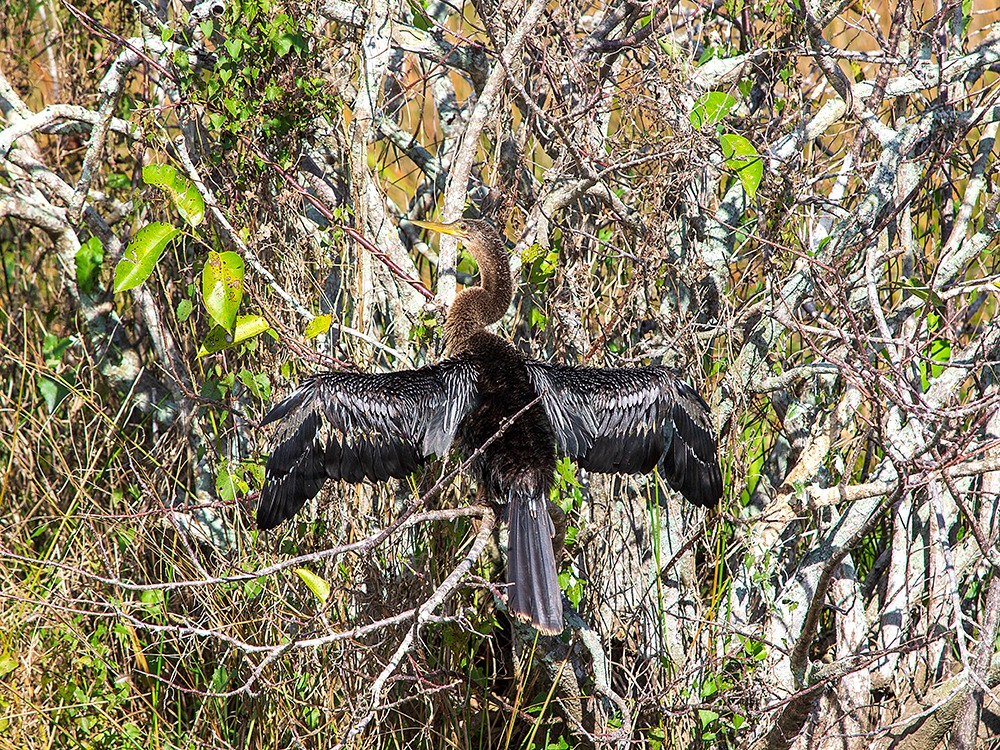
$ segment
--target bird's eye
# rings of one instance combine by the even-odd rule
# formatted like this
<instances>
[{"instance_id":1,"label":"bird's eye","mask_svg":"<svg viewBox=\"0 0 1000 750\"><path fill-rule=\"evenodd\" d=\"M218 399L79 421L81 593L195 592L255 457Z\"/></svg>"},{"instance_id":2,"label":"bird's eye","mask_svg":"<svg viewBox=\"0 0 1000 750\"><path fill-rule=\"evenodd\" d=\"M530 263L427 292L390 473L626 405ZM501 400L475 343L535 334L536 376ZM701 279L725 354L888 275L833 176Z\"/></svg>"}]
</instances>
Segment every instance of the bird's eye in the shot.
<instances>
[{"instance_id":1,"label":"bird's eye","mask_svg":"<svg viewBox=\"0 0 1000 750\"><path fill-rule=\"evenodd\" d=\"M468 230L468 226L467 222L463 221L462 220L459 224L459 226L460 230L464 231Z\"/></svg>"}]
</instances>

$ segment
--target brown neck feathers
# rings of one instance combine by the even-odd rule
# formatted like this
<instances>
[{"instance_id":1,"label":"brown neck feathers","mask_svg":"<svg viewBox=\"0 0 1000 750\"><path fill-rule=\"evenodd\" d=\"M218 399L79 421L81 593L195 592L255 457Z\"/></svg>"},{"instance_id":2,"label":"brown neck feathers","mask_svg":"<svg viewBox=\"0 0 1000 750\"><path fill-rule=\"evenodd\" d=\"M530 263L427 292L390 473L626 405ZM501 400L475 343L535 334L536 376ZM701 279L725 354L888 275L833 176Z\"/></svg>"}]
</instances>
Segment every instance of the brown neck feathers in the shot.
<instances>
[{"instance_id":1,"label":"brown neck feathers","mask_svg":"<svg viewBox=\"0 0 1000 750\"><path fill-rule=\"evenodd\" d=\"M481 279L480 286L467 288L458 294L448 313L445 328L445 338L448 349L453 352L461 348L465 340L474 333L501 320L512 299L512 284L509 259L505 245L499 234L483 221L469 221L470 229L469 236L463 239L463 243L478 263Z\"/></svg>"}]
</instances>

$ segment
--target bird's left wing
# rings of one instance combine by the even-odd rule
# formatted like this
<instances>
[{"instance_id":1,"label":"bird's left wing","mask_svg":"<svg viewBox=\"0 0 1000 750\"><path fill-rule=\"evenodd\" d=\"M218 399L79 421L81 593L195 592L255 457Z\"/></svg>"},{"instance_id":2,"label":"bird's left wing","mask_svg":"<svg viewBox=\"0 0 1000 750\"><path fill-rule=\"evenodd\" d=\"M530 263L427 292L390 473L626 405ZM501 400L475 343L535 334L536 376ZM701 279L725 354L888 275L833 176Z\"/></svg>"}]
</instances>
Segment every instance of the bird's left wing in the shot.
<instances>
[{"instance_id":1,"label":"bird's left wing","mask_svg":"<svg viewBox=\"0 0 1000 750\"><path fill-rule=\"evenodd\" d=\"M722 495L722 479L708 406L698 393L669 369L661 366L605 369L557 365L530 359L525 363L535 391L542 395L542 402L555 432L560 449L587 470L606 473L647 473L659 464L666 480L692 503L706 507L714 506Z\"/></svg>"},{"instance_id":2,"label":"bird's left wing","mask_svg":"<svg viewBox=\"0 0 1000 750\"><path fill-rule=\"evenodd\" d=\"M272 452L268 462L256 516L258 528L268 529L295 515L305 502L317 494L327 478L356 482L367 480L378 481L404 477L416 470L429 455L446 453L461 421L475 406L478 399L474 366L466 361L455 359L416 370L371 374L331 371L311 376L264 417L262 425L278 422L272 438Z\"/></svg>"}]
</instances>

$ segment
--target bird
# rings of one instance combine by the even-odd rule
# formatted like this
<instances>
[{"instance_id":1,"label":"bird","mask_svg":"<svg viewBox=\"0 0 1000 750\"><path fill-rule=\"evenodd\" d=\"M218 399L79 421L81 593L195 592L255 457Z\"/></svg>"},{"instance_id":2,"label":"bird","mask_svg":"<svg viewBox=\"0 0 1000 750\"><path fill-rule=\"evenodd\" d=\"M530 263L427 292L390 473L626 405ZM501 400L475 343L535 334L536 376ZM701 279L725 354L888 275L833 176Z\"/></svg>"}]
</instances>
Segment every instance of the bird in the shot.
<instances>
[{"instance_id":1,"label":"bird","mask_svg":"<svg viewBox=\"0 0 1000 750\"><path fill-rule=\"evenodd\" d=\"M411 220L419 228L454 237L471 253L480 270L480 284L462 289L444 316L445 359L421 368L374 374L328 370L308 377L262 419L261 426L276 423L256 512L257 528L266 531L293 517L329 478L355 483L407 477L433 456L444 457L452 447L473 458L470 469L480 495L500 508L508 525L507 611L544 634L558 634L565 628L553 539L556 531L548 505L559 452L589 472L645 474L658 467L669 484L695 506L716 507L724 489L709 407L699 393L673 369L656 365L620 368L600 368L553 363L524 356L508 340L486 329L501 320L513 298L510 258L503 236L485 219L463 219L450 223Z\"/></svg>"}]
</instances>

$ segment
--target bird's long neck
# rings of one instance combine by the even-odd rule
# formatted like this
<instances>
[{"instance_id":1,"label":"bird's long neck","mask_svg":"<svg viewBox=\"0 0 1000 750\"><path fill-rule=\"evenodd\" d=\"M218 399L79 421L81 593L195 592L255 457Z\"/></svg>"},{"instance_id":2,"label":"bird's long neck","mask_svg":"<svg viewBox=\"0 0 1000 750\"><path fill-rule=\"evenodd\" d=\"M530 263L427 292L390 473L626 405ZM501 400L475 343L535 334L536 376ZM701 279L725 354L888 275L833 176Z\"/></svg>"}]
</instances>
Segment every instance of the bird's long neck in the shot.
<instances>
[{"instance_id":1,"label":"bird's long neck","mask_svg":"<svg viewBox=\"0 0 1000 750\"><path fill-rule=\"evenodd\" d=\"M480 286L465 289L458 294L448 312L445 327L445 340L449 351L456 352L471 335L485 327L501 320L512 300L512 284L509 261L506 248L500 239L484 243L481 247L469 247L478 265L481 277Z\"/></svg>"}]
</instances>

